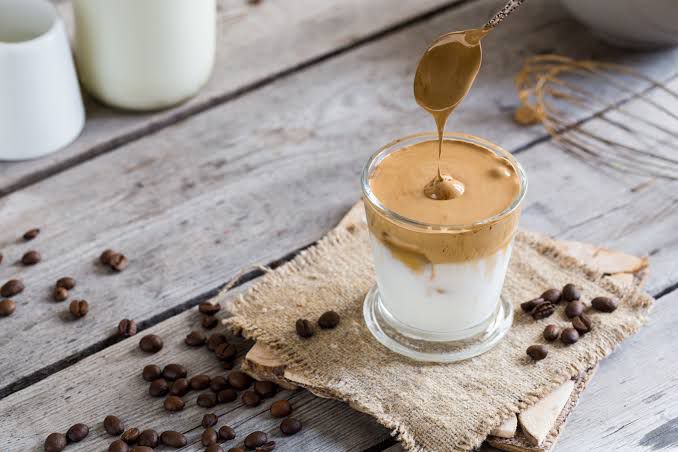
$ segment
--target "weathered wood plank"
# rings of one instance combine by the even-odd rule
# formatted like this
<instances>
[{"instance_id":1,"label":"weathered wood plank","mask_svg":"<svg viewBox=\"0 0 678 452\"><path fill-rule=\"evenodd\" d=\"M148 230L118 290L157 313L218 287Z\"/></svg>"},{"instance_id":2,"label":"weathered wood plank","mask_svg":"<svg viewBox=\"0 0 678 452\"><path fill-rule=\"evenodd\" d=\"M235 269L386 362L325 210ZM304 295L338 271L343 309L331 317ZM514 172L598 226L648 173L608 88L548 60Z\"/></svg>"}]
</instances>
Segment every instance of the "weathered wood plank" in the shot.
<instances>
[{"instance_id":1,"label":"weathered wood plank","mask_svg":"<svg viewBox=\"0 0 678 452\"><path fill-rule=\"evenodd\" d=\"M1 199L0 208L5 233L0 245L7 259L0 269L0 278L23 277L28 289L17 298L17 314L3 321L0 342L13 363L0 369L1 386L31 382L39 370L109 340L120 317L146 321L181 310L194 302L196 297L218 287L240 269L254 263L266 263L319 239L358 197L357 180L361 166L372 151L395 136L430 128L430 119L415 106L410 91L412 65L423 48L438 33L479 21L496 9L496 0L468 5L392 35L197 116L158 135L148 137ZM520 55L548 49L570 54L601 54L608 49L590 39L579 26L566 19L555 1L532 4L499 30L486 47L487 62L474 89L453 120L453 128L490 138L512 149L543 135L538 128L522 129L511 122L505 107L516 103L510 80L520 65ZM79 322L69 321L65 305L49 302L49 290L56 279L67 274L81 281L72 296L90 300L91 313ZM94 264L99 253L108 246L125 252L132 260L129 270L112 276ZM678 52L670 51L648 56L633 55L619 59L635 60L650 72L675 70ZM35 267L23 268L13 263L29 248L40 249L45 260ZM571 187L597 191L597 173L586 173L595 180L584 180L573 162ZM533 178L541 173L547 190L532 190L535 195L550 196L553 177L538 166L528 168ZM26 245L14 239L23 231L37 225L45 230L37 240ZM589 202L567 218L569 226L592 217ZM618 197L618 181L612 180L610 194ZM538 153L548 165L550 153ZM563 34L576 32L571 40L562 39ZM262 111L277 112L262 119ZM50 343L50 353L43 353L45 344Z\"/></svg>"},{"instance_id":2,"label":"weathered wood plank","mask_svg":"<svg viewBox=\"0 0 678 452\"><path fill-rule=\"evenodd\" d=\"M328 1L298 0L291 2L268 0L257 5L248 5L244 0L219 0L217 57L212 78L196 97L173 109L146 114L128 113L108 108L94 101L87 102L87 124L79 139L59 152L38 160L16 163L0 163L0 194L31 182L55 171L181 120L195 112L209 108L243 91L275 78L279 74L307 64L342 49L350 48L362 41L415 18L454 4L461 0L422 0L415 2L404 0L383 0L366 2L359 0L338 0ZM72 25L72 12L69 2L61 2L58 7L67 24Z\"/></svg>"}]
</instances>

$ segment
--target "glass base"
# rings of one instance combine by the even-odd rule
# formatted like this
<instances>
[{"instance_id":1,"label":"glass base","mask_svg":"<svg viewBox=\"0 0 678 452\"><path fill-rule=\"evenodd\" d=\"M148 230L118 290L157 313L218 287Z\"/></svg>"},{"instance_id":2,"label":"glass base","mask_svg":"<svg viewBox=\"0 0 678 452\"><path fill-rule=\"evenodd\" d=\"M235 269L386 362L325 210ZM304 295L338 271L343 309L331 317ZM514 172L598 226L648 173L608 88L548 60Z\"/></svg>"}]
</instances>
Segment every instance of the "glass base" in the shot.
<instances>
[{"instance_id":1,"label":"glass base","mask_svg":"<svg viewBox=\"0 0 678 452\"><path fill-rule=\"evenodd\" d=\"M437 362L456 362L476 356L489 350L499 342L511 327L513 318L513 308L509 302L500 298L496 311L490 318L479 327L473 327L473 334L469 335L462 339L442 340L438 337L432 337L424 332L417 334L402 327L390 314L385 308L380 297L376 284L370 289L365 298L363 309L364 318L368 328L376 339L390 350L418 361Z\"/></svg>"}]
</instances>

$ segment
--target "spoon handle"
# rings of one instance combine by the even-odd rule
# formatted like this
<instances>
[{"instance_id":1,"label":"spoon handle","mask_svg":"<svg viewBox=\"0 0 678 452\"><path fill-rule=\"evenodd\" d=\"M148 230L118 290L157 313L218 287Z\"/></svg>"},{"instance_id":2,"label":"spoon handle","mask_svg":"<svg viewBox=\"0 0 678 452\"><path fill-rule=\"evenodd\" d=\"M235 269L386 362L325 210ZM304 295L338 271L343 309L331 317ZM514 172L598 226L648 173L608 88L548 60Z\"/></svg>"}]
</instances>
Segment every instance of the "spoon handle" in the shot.
<instances>
[{"instance_id":1,"label":"spoon handle","mask_svg":"<svg viewBox=\"0 0 678 452\"><path fill-rule=\"evenodd\" d=\"M499 24L522 4L525 0L509 0L502 9L495 14L487 23L482 29L487 30L494 28Z\"/></svg>"}]
</instances>

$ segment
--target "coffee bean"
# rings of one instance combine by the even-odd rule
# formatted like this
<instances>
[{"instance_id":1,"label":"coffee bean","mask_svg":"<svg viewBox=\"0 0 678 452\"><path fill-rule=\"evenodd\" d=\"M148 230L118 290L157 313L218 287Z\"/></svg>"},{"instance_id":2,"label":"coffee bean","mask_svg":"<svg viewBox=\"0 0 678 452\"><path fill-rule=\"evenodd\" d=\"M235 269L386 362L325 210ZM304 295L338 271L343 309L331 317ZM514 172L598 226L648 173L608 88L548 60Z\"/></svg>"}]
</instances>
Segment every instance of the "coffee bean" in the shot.
<instances>
[{"instance_id":1,"label":"coffee bean","mask_svg":"<svg viewBox=\"0 0 678 452\"><path fill-rule=\"evenodd\" d=\"M154 397L161 397L166 395L169 391L169 386L167 382L164 378L159 378L151 382L149 386L149 394Z\"/></svg>"},{"instance_id":2,"label":"coffee bean","mask_svg":"<svg viewBox=\"0 0 678 452\"><path fill-rule=\"evenodd\" d=\"M144 336L140 339L139 348L143 351L147 353L155 353L159 351L163 348L163 343L162 339L158 336L154 334L150 334Z\"/></svg>"},{"instance_id":3,"label":"coffee bean","mask_svg":"<svg viewBox=\"0 0 678 452\"><path fill-rule=\"evenodd\" d=\"M0 296L5 297L12 297L22 292L25 287L21 280L17 279L11 279L6 282L0 289Z\"/></svg>"},{"instance_id":4,"label":"coffee bean","mask_svg":"<svg viewBox=\"0 0 678 452\"><path fill-rule=\"evenodd\" d=\"M205 315L209 316L213 316L221 310L221 305L217 303L214 304L209 302L205 302L200 304L199 305L199 312Z\"/></svg>"},{"instance_id":5,"label":"coffee bean","mask_svg":"<svg viewBox=\"0 0 678 452\"><path fill-rule=\"evenodd\" d=\"M218 422L218 418L215 414L211 413L208 413L203 416L201 424L204 428L206 428L214 426Z\"/></svg>"},{"instance_id":6,"label":"coffee bean","mask_svg":"<svg viewBox=\"0 0 678 452\"><path fill-rule=\"evenodd\" d=\"M0 317L6 317L11 315L15 312L16 308L16 304L13 300L9 299L5 299L1 301L0 302Z\"/></svg>"},{"instance_id":7,"label":"coffee bean","mask_svg":"<svg viewBox=\"0 0 678 452\"><path fill-rule=\"evenodd\" d=\"M223 426L219 428L218 433L220 438L225 441L231 440L235 438L236 436L235 430L232 427L228 426Z\"/></svg>"},{"instance_id":8,"label":"coffee bean","mask_svg":"<svg viewBox=\"0 0 678 452\"><path fill-rule=\"evenodd\" d=\"M245 406L254 407L259 405L261 401L261 398L256 392L249 390L242 393L241 400Z\"/></svg>"},{"instance_id":9,"label":"coffee bean","mask_svg":"<svg viewBox=\"0 0 678 452\"><path fill-rule=\"evenodd\" d=\"M268 381L256 381L254 384L254 391L262 397L260 398L268 398L272 397L276 394L277 390L277 386L275 383Z\"/></svg>"},{"instance_id":10,"label":"coffee bean","mask_svg":"<svg viewBox=\"0 0 678 452\"><path fill-rule=\"evenodd\" d=\"M182 433L174 431L163 431L160 436L160 440L162 444L171 447L178 448L186 446L187 441L186 437Z\"/></svg>"},{"instance_id":11,"label":"coffee bean","mask_svg":"<svg viewBox=\"0 0 678 452\"><path fill-rule=\"evenodd\" d=\"M23 236L24 240L28 241L32 240L38 236L40 232L40 228L32 228L24 233Z\"/></svg>"},{"instance_id":12,"label":"coffee bean","mask_svg":"<svg viewBox=\"0 0 678 452\"><path fill-rule=\"evenodd\" d=\"M60 433L52 433L47 436L44 444L44 448L45 452L60 452L65 448L67 444L67 440L66 436Z\"/></svg>"},{"instance_id":13,"label":"coffee bean","mask_svg":"<svg viewBox=\"0 0 678 452\"><path fill-rule=\"evenodd\" d=\"M297 335L303 338L311 338L314 334L313 328L311 324L308 320L304 319L298 319L295 326Z\"/></svg>"},{"instance_id":14,"label":"coffee bean","mask_svg":"<svg viewBox=\"0 0 678 452\"><path fill-rule=\"evenodd\" d=\"M234 365L233 361L226 361L222 363L222 368L228 370L232 370L234 366Z\"/></svg>"},{"instance_id":15,"label":"coffee bean","mask_svg":"<svg viewBox=\"0 0 678 452\"><path fill-rule=\"evenodd\" d=\"M268 441L268 437L266 433L261 431L256 431L251 433L246 437L244 441L244 445L249 449L254 449L263 445Z\"/></svg>"},{"instance_id":16,"label":"coffee bean","mask_svg":"<svg viewBox=\"0 0 678 452\"><path fill-rule=\"evenodd\" d=\"M339 314L334 311L327 311L320 316L318 320L318 325L323 329L332 329L336 327L340 322L340 318Z\"/></svg>"},{"instance_id":17,"label":"coffee bean","mask_svg":"<svg viewBox=\"0 0 678 452\"><path fill-rule=\"evenodd\" d=\"M577 330L580 335L590 332L592 324L591 319L585 314L583 313L578 316L572 319L572 326Z\"/></svg>"},{"instance_id":18,"label":"coffee bean","mask_svg":"<svg viewBox=\"0 0 678 452\"><path fill-rule=\"evenodd\" d=\"M205 334L199 331L192 331L185 337L185 343L190 346L195 347L204 345L206 341L206 337Z\"/></svg>"},{"instance_id":19,"label":"coffee bean","mask_svg":"<svg viewBox=\"0 0 678 452\"><path fill-rule=\"evenodd\" d=\"M296 419L292 418L286 418L281 422L280 427L281 432L285 435L293 435L297 433L302 429L302 425L300 421Z\"/></svg>"},{"instance_id":20,"label":"coffee bean","mask_svg":"<svg viewBox=\"0 0 678 452\"><path fill-rule=\"evenodd\" d=\"M113 250L109 249L106 249L106 250L102 252L99 258L100 263L105 265L109 265L112 256L116 254Z\"/></svg>"},{"instance_id":21,"label":"coffee bean","mask_svg":"<svg viewBox=\"0 0 678 452\"><path fill-rule=\"evenodd\" d=\"M562 292L562 299L567 302L575 301L580 299L581 295L579 290L574 284L568 283L563 287Z\"/></svg>"},{"instance_id":22,"label":"coffee bean","mask_svg":"<svg viewBox=\"0 0 678 452\"><path fill-rule=\"evenodd\" d=\"M142 376L145 381L151 382L161 377L162 373L160 367L156 365L148 365L143 368Z\"/></svg>"},{"instance_id":23,"label":"coffee bean","mask_svg":"<svg viewBox=\"0 0 678 452\"><path fill-rule=\"evenodd\" d=\"M129 337L134 336L137 332L137 323L133 320L128 319L124 319L119 322L118 327L118 332L119 336L124 337Z\"/></svg>"},{"instance_id":24,"label":"coffee bean","mask_svg":"<svg viewBox=\"0 0 678 452\"><path fill-rule=\"evenodd\" d=\"M181 397L188 393L190 389L190 386L188 380L184 378L180 378L170 384L169 393L173 395Z\"/></svg>"},{"instance_id":25,"label":"coffee bean","mask_svg":"<svg viewBox=\"0 0 678 452\"><path fill-rule=\"evenodd\" d=\"M185 406L185 404L183 400L177 396L169 395L164 401L163 405L166 411L175 412L183 410Z\"/></svg>"},{"instance_id":26,"label":"coffee bean","mask_svg":"<svg viewBox=\"0 0 678 452\"><path fill-rule=\"evenodd\" d=\"M292 413L292 408L290 402L287 400L278 400L271 405L270 410L272 416L276 418L282 418L287 416Z\"/></svg>"},{"instance_id":27,"label":"coffee bean","mask_svg":"<svg viewBox=\"0 0 678 452\"><path fill-rule=\"evenodd\" d=\"M535 361L543 360L548 355L548 350L546 346L541 344L536 344L528 347L526 351L527 355Z\"/></svg>"},{"instance_id":28,"label":"coffee bean","mask_svg":"<svg viewBox=\"0 0 678 452\"><path fill-rule=\"evenodd\" d=\"M70 427L67 432L66 436L69 442L78 442L85 438L89 433L89 427L81 422Z\"/></svg>"},{"instance_id":29,"label":"coffee bean","mask_svg":"<svg viewBox=\"0 0 678 452\"><path fill-rule=\"evenodd\" d=\"M154 452L154 448L146 446L136 445L138 446L134 446L131 450L131 452Z\"/></svg>"},{"instance_id":30,"label":"coffee bean","mask_svg":"<svg viewBox=\"0 0 678 452\"><path fill-rule=\"evenodd\" d=\"M275 441L269 441L254 450L256 451L254 452L269 452L275 449L276 444Z\"/></svg>"},{"instance_id":31,"label":"coffee bean","mask_svg":"<svg viewBox=\"0 0 678 452\"><path fill-rule=\"evenodd\" d=\"M187 371L185 367L179 364L173 363L165 366L162 372L164 379L172 381L181 378L185 378L187 375Z\"/></svg>"},{"instance_id":32,"label":"coffee bean","mask_svg":"<svg viewBox=\"0 0 678 452\"><path fill-rule=\"evenodd\" d=\"M561 291L557 289L553 288L547 290L542 294L540 298L551 303L555 304L559 302L561 297Z\"/></svg>"},{"instance_id":33,"label":"coffee bean","mask_svg":"<svg viewBox=\"0 0 678 452\"><path fill-rule=\"evenodd\" d=\"M125 429L124 423L121 419L113 415L109 415L104 418L103 425L105 430L109 435L116 436L122 434Z\"/></svg>"},{"instance_id":34,"label":"coffee bean","mask_svg":"<svg viewBox=\"0 0 678 452\"><path fill-rule=\"evenodd\" d=\"M210 387L211 379L208 375L202 374L194 376L190 379L190 386L192 390L202 390L206 389Z\"/></svg>"},{"instance_id":35,"label":"coffee bean","mask_svg":"<svg viewBox=\"0 0 678 452\"><path fill-rule=\"evenodd\" d=\"M207 348L211 351L215 351L215 350L219 345L227 342L227 340L226 336L220 333L217 333L210 335L207 341Z\"/></svg>"},{"instance_id":36,"label":"coffee bean","mask_svg":"<svg viewBox=\"0 0 678 452\"><path fill-rule=\"evenodd\" d=\"M53 299L58 302L64 301L68 298L69 294L68 290L62 287L56 287L53 292Z\"/></svg>"},{"instance_id":37,"label":"coffee bean","mask_svg":"<svg viewBox=\"0 0 678 452\"><path fill-rule=\"evenodd\" d=\"M119 439L114 441L109 445L108 452L129 452L129 446L123 441Z\"/></svg>"},{"instance_id":38,"label":"coffee bean","mask_svg":"<svg viewBox=\"0 0 678 452\"><path fill-rule=\"evenodd\" d=\"M217 432L211 427L207 427L203 432L201 436L201 442L203 446L207 446L211 444L213 444L217 442L218 438Z\"/></svg>"},{"instance_id":39,"label":"coffee bean","mask_svg":"<svg viewBox=\"0 0 678 452\"><path fill-rule=\"evenodd\" d=\"M552 315L555 311L555 305L550 302L546 301L539 303L535 306L531 312L532 317L536 320L544 319Z\"/></svg>"},{"instance_id":40,"label":"coffee bean","mask_svg":"<svg viewBox=\"0 0 678 452\"><path fill-rule=\"evenodd\" d=\"M219 345L215 350L215 355L219 360L224 361L230 361L235 358L237 354L237 350L235 346L231 344L224 343Z\"/></svg>"},{"instance_id":41,"label":"coffee bean","mask_svg":"<svg viewBox=\"0 0 678 452\"><path fill-rule=\"evenodd\" d=\"M69 306L69 311L73 317L77 319L83 317L87 315L89 311L89 303L85 300L73 300Z\"/></svg>"},{"instance_id":42,"label":"coffee bean","mask_svg":"<svg viewBox=\"0 0 678 452\"><path fill-rule=\"evenodd\" d=\"M239 371L234 371L228 374L228 382L231 387L239 390L243 390L248 388L252 383L252 378L247 374L243 372Z\"/></svg>"},{"instance_id":43,"label":"coffee bean","mask_svg":"<svg viewBox=\"0 0 678 452\"><path fill-rule=\"evenodd\" d=\"M218 325L219 321L216 317L210 316L203 316L201 323L202 327L206 329L212 329Z\"/></svg>"},{"instance_id":44,"label":"coffee bean","mask_svg":"<svg viewBox=\"0 0 678 452\"><path fill-rule=\"evenodd\" d=\"M537 298L521 303L521 308L523 312L530 313L534 309L536 305L544 302L545 301L541 298Z\"/></svg>"},{"instance_id":45,"label":"coffee bean","mask_svg":"<svg viewBox=\"0 0 678 452\"><path fill-rule=\"evenodd\" d=\"M140 433L138 440L138 446L146 446L152 448L158 447L159 441L159 434L155 430L151 429L146 429Z\"/></svg>"},{"instance_id":46,"label":"coffee bean","mask_svg":"<svg viewBox=\"0 0 678 452\"><path fill-rule=\"evenodd\" d=\"M565 313L568 318L572 318L581 315L585 309L585 304L580 301L573 301L567 304L565 309Z\"/></svg>"},{"instance_id":47,"label":"coffee bean","mask_svg":"<svg viewBox=\"0 0 678 452\"><path fill-rule=\"evenodd\" d=\"M217 399L216 395L212 392L204 392L199 395L197 399L197 405L206 408L211 408L217 405Z\"/></svg>"},{"instance_id":48,"label":"coffee bean","mask_svg":"<svg viewBox=\"0 0 678 452\"><path fill-rule=\"evenodd\" d=\"M76 282L73 278L69 277L63 277L56 281L55 287L59 288L63 288L67 290L70 290L74 288L76 284Z\"/></svg>"},{"instance_id":49,"label":"coffee bean","mask_svg":"<svg viewBox=\"0 0 678 452\"><path fill-rule=\"evenodd\" d=\"M40 253L34 250L33 250L26 252L22 257L21 261L24 265L29 266L34 265L40 262L41 261L41 257Z\"/></svg>"},{"instance_id":50,"label":"coffee bean","mask_svg":"<svg viewBox=\"0 0 678 452\"><path fill-rule=\"evenodd\" d=\"M216 444L210 444L210 445L206 447L205 452L224 452L223 448L220 445Z\"/></svg>"},{"instance_id":51,"label":"coffee bean","mask_svg":"<svg viewBox=\"0 0 678 452\"><path fill-rule=\"evenodd\" d=\"M245 449L240 447L233 447L228 450L228 452L245 452Z\"/></svg>"},{"instance_id":52,"label":"coffee bean","mask_svg":"<svg viewBox=\"0 0 678 452\"><path fill-rule=\"evenodd\" d=\"M119 253L115 253L111 256L110 256L108 264L110 268L117 272L121 272L127 268L129 263L127 257Z\"/></svg>"},{"instance_id":53,"label":"coffee bean","mask_svg":"<svg viewBox=\"0 0 678 452\"><path fill-rule=\"evenodd\" d=\"M228 388L229 389L225 389L218 392L217 397L219 403L229 403L235 401L237 398L237 393L234 389Z\"/></svg>"},{"instance_id":54,"label":"coffee bean","mask_svg":"<svg viewBox=\"0 0 678 452\"><path fill-rule=\"evenodd\" d=\"M122 434L120 439L122 439L125 443L129 444L133 444L137 442L141 432L138 428L133 427L127 430Z\"/></svg>"},{"instance_id":55,"label":"coffee bean","mask_svg":"<svg viewBox=\"0 0 678 452\"><path fill-rule=\"evenodd\" d=\"M214 393L221 391L221 390L229 388L229 384L225 376L216 376L211 379L210 384L210 388Z\"/></svg>"},{"instance_id":56,"label":"coffee bean","mask_svg":"<svg viewBox=\"0 0 678 452\"><path fill-rule=\"evenodd\" d=\"M559 337L560 333L560 328L556 325L550 324L545 327L543 334L544 339L550 342L554 341Z\"/></svg>"},{"instance_id":57,"label":"coffee bean","mask_svg":"<svg viewBox=\"0 0 678 452\"><path fill-rule=\"evenodd\" d=\"M610 313L616 310L618 306L618 302L608 297L597 297L590 301L592 306L595 310L606 313Z\"/></svg>"},{"instance_id":58,"label":"coffee bean","mask_svg":"<svg viewBox=\"0 0 678 452\"><path fill-rule=\"evenodd\" d=\"M570 345L575 343L579 340L579 335L578 331L574 328L569 327L562 330L561 334L560 339L563 344Z\"/></svg>"}]
</instances>

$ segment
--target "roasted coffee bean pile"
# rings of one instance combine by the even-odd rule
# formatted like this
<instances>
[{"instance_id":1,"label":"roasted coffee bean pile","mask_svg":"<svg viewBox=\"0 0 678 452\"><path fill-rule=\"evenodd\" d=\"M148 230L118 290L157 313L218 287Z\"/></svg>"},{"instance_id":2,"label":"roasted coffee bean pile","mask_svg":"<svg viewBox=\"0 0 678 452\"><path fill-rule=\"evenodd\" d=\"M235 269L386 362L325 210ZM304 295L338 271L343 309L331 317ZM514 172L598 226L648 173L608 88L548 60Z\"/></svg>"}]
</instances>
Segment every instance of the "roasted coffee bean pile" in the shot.
<instances>
[{"instance_id":1,"label":"roasted coffee bean pile","mask_svg":"<svg viewBox=\"0 0 678 452\"><path fill-rule=\"evenodd\" d=\"M340 322L340 315L334 311L327 311L321 315L317 321L317 325L322 329L333 329L337 327ZM315 330L314 326L308 319L298 319L296 322L295 327L297 335L302 338L309 338L315 335Z\"/></svg>"},{"instance_id":2,"label":"roasted coffee bean pile","mask_svg":"<svg viewBox=\"0 0 678 452\"><path fill-rule=\"evenodd\" d=\"M562 328L554 324L547 325L543 332L543 338L548 342L553 342L559 339L562 344L571 345L575 343L584 335L592 330L592 320L585 312L588 306L581 300L581 292L574 284L568 283L561 290L554 288L549 289L542 293L540 297L522 303L521 308L525 313L531 315L534 320L540 320L551 316L557 309L558 304L565 302L564 314L571 321L571 327ZM591 309L609 314L617 308L619 302L607 297L596 297L591 300ZM547 357L548 349L546 345L540 344L534 344L527 348L526 353L533 361L538 361Z\"/></svg>"}]
</instances>

